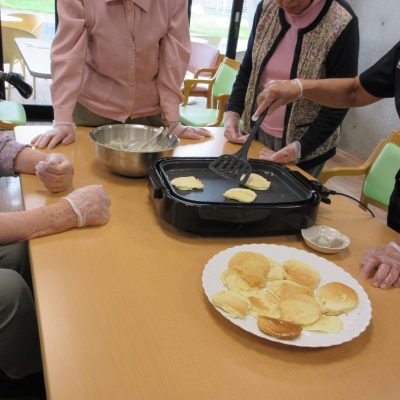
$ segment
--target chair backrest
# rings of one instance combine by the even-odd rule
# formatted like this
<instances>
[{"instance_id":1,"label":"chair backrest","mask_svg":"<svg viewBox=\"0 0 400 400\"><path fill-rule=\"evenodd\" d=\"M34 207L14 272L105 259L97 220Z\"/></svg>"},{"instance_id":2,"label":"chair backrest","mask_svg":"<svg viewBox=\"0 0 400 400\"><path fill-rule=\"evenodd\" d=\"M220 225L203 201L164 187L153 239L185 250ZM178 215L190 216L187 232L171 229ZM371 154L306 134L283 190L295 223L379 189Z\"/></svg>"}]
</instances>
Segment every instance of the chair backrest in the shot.
<instances>
[{"instance_id":1,"label":"chair backrest","mask_svg":"<svg viewBox=\"0 0 400 400\"><path fill-rule=\"evenodd\" d=\"M26 114L24 109L22 105L18 103L9 101L0 101L0 129L11 129L18 125L22 125L26 124Z\"/></svg>"},{"instance_id":2,"label":"chair backrest","mask_svg":"<svg viewBox=\"0 0 400 400\"><path fill-rule=\"evenodd\" d=\"M21 19L21 21L8 21L2 22L2 26L14 27L31 33L38 39L41 35L43 30L45 18L40 14L23 12L20 13L12 13L8 14L9 16L16 17Z\"/></svg>"},{"instance_id":3,"label":"chair backrest","mask_svg":"<svg viewBox=\"0 0 400 400\"><path fill-rule=\"evenodd\" d=\"M6 64L13 64L16 60L20 60L21 56L18 50L14 41L14 38L20 37L29 38L35 38L35 36L31 33L21 29L12 27L3 26L2 29L3 53L3 62ZM9 69L12 70L12 68Z\"/></svg>"},{"instance_id":4,"label":"chair backrest","mask_svg":"<svg viewBox=\"0 0 400 400\"><path fill-rule=\"evenodd\" d=\"M395 176L400 167L400 145L391 142L387 142L383 147L372 164L365 178L363 188L363 194L373 205L377 202L383 204L386 208L389 204L389 200L395 184Z\"/></svg>"},{"instance_id":5,"label":"chair backrest","mask_svg":"<svg viewBox=\"0 0 400 400\"><path fill-rule=\"evenodd\" d=\"M198 69L203 68L213 68L217 66L218 60L220 54L218 48L217 48L206 43L191 42L191 53L189 62L188 69L191 73L195 73Z\"/></svg>"},{"instance_id":6,"label":"chair backrest","mask_svg":"<svg viewBox=\"0 0 400 400\"><path fill-rule=\"evenodd\" d=\"M215 80L212 91L212 96L216 97L222 94L230 94L238 72L240 66L240 62L229 58L225 57L219 66L217 71L215 75Z\"/></svg>"}]
</instances>

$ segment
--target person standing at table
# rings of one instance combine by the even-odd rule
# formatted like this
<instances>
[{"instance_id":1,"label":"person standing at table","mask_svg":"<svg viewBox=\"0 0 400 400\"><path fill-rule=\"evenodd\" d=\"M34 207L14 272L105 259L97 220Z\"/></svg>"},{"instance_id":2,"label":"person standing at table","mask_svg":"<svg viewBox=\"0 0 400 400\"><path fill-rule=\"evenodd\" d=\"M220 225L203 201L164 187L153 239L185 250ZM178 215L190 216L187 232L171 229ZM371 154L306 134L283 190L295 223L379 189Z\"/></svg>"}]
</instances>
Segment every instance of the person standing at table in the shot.
<instances>
[{"instance_id":1,"label":"person standing at table","mask_svg":"<svg viewBox=\"0 0 400 400\"><path fill-rule=\"evenodd\" d=\"M98 126L113 123L136 123L154 126L166 125L174 128L173 133L181 137L195 139L210 135L208 131L202 128L185 127L177 123L180 117L179 108L182 98L180 89L188 65L190 53L187 0L124 0L120 1L104 0L58 0L57 5L59 23L51 50L51 70L53 83L51 89L54 113L54 122L51 130L34 138L31 144L39 148L54 148L58 143L69 144L75 140L75 125Z\"/></svg>"},{"instance_id":2,"label":"person standing at table","mask_svg":"<svg viewBox=\"0 0 400 400\"><path fill-rule=\"evenodd\" d=\"M77 227L92 225L101 225L107 223L109 216L109 199L103 187L99 185L92 185L75 190L54 204L27 211L15 212L0 212L0 395L10 396L43 392L43 383L39 341L32 290L28 252L25 241L35 238L60 232ZM74 171L72 164L66 156L58 153L44 154L12 140L4 134L0 134L0 177L11 176L21 173L36 174L48 190L54 193L64 191L70 187Z\"/></svg>"},{"instance_id":3,"label":"person standing at table","mask_svg":"<svg viewBox=\"0 0 400 400\"><path fill-rule=\"evenodd\" d=\"M394 98L397 112L400 119L400 41L372 66L358 76L350 79L298 80L295 84L289 80L278 81L270 83L258 98L259 106L254 115L255 120L265 108L269 108L267 117L272 114L283 105L305 99L330 107L341 107L345 108L365 106L376 102L383 98ZM392 287L400 287L400 237L395 241L384 246L369 250L362 259L361 276L365 278L372 277L372 285L384 289ZM400 167L395 179L393 192L391 196L388 212L388 226L400 233Z\"/></svg>"},{"instance_id":4,"label":"person standing at table","mask_svg":"<svg viewBox=\"0 0 400 400\"><path fill-rule=\"evenodd\" d=\"M264 0L258 5L247 49L226 108L224 118L225 136L230 142L243 143L247 137L239 133L240 117L243 121L243 132L249 133L252 125L251 116L257 107L256 100L259 93L273 80L296 78L318 79L328 77L352 77L357 76L359 44L358 20L348 3L342 0ZM335 154L340 132L340 125L348 110L323 107L312 102L303 100L291 106L281 108L262 123L257 138L268 147L261 151L260 158L282 163L296 162L298 166L317 178L326 160ZM290 153L290 157L283 158L281 148Z\"/></svg>"}]
</instances>

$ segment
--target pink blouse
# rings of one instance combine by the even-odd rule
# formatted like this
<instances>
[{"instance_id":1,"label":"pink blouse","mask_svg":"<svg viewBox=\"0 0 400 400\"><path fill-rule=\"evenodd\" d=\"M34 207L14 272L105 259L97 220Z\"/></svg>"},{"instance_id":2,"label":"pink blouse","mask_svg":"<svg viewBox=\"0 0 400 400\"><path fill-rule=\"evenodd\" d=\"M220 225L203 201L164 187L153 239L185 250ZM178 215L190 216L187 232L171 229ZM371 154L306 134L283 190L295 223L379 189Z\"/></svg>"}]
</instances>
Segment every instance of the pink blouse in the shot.
<instances>
[{"instance_id":1,"label":"pink blouse","mask_svg":"<svg viewBox=\"0 0 400 400\"><path fill-rule=\"evenodd\" d=\"M180 89L189 62L190 46L187 7L187 0L58 0L59 25L51 49L51 67L53 83L51 89L55 122L71 122L73 111L77 102L99 115L123 122L129 117L151 116L162 112L164 118L171 120L179 120L179 105L182 100Z\"/></svg>"},{"instance_id":2,"label":"pink blouse","mask_svg":"<svg viewBox=\"0 0 400 400\"><path fill-rule=\"evenodd\" d=\"M312 23L319 14L325 4L325 0L315 0L300 14L296 15L292 15L285 12L285 16L287 21L291 26L277 47L275 52L270 59L263 71L260 84L260 90L263 90L271 80L285 80L290 79L290 73L293 63L296 44L297 44L298 30L306 27ZM278 109L269 117L264 120L261 126L262 130L275 137L280 138L283 136L284 124L284 119L287 106L283 106Z\"/></svg>"}]
</instances>

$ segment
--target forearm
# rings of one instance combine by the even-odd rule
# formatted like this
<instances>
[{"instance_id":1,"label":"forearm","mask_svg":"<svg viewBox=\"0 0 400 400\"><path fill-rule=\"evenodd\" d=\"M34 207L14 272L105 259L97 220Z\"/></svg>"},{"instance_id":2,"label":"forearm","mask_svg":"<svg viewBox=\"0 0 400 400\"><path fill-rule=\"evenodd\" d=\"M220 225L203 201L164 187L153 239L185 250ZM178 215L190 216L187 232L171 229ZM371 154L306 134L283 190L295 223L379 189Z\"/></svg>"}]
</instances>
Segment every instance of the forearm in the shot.
<instances>
[{"instance_id":1,"label":"forearm","mask_svg":"<svg viewBox=\"0 0 400 400\"><path fill-rule=\"evenodd\" d=\"M72 114L78 98L81 88L83 72L86 58L87 46L87 34L85 17L85 13L82 0L71 0L58 2L58 10L59 22L56 35L52 43L51 56L51 70L53 82L51 86L51 91L54 113L54 120L57 122L72 122Z\"/></svg>"},{"instance_id":2,"label":"forearm","mask_svg":"<svg viewBox=\"0 0 400 400\"><path fill-rule=\"evenodd\" d=\"M46 154L39 152L27 147L21 150L16 157L14 161L14 169L15 173L20 173L35 174L35 167L38 162L46 160Z\"/></svg>"},{"instance_id":3,"label":"forearm","mask_svg":"<svg viewBox=\"0 0 400 400\"><path fill-rule=\"evenodd\" d=\"M56 233L62 232L77 226L77 216L68 202L64 199L55 204L27 211L0 213L0 244L4 244L28 240Z\"/></svg>"},{"instance_id":4,"label":"forearm","mask_svg":"<svg viewBox=\"0 0 400 400\"><path fill-rule=\"evenodd\" d=\"M175 9L171 11L169 18L169 23L168 30L160 44L159 55L159 72L157 82L160 100L160 104L164 118L169 121L175 121L179 120L179 105L183 99L181 91L181 87L188 65L190 57L190 41L187 11L187 2L180 0L176 2Z\"/></svg>"},{"instance_id":5,"label":"forearm","mask_svg":"<svg viewBox=\"0 0 400 400\"><path fill-rule=\"evenodd\" d=\"M354 78L324 79L322 80L308 80L300 79L303 89L302 96L307 99L324 106L336 108L344 108L359 107L374 103L379 100L379 99L365 91L360 84L358 76Z\"/></svg>"}]
</instances>

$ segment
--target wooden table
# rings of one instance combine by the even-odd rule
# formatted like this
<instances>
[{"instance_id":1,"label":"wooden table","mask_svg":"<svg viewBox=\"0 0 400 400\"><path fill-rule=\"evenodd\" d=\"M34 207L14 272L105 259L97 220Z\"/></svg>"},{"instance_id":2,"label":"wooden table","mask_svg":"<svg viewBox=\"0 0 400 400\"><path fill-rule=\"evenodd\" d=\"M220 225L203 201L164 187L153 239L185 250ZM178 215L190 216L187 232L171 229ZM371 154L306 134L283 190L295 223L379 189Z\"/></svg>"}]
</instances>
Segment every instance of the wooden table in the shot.
<instances>
[{"instance_id":1,"label":"wooden table","mask_svg":"<svg viewBox=\"0 0 400 400\"><path fill-rule=\"evenodd\" d=\"M35 78L51 79L50 62L50 43L46 41L40 39L30 38L15 38L14 40L19 51L31 76Z\"/></svg>"},{"instance_id":2,"label":"wooden table","mask_svg":"<svg viewBox=\"0 0 400 400\"><path fill-rule=\"evenodd\" d=\"M75 165L74 188L93 183L102 183L112 198L110 222L106 226L75 230L31 241L30 248L46 380L49 400L90 400L111 399L170 400L317 399L397 399L400 359L399 317L400 290L385 291L371 287L369 281L358 280L369 294L373 309L373 320L367 330L354 340L338 346L318 349L298 348L278 344L254 336L238 328L220 315L209 303L202 290L201 277L204 266L214 254L229 247L246 243L276 243L310 251L298 235L249 238L226 238L204 237L183 233L162 222L151 203L146 181L142 179L130 179L114 175L96 160L93 146L88 139L89 129L80 128L74 145L56 148L71 158ZM352 239L350 247L342 253L325 256L358 279L360 257L368 248L383 244L396 238L395 232L382 225L348 199L332 196L332 205L320 204L317 223L336 227ZM214 128L214 139L201 142L184 141L176 152L177 156L215 155L236 150L237 146L225 143L221 128ZM26 210L57 201L61 195L48 195L34 176L22 176L22 183ZM25 142L45 127L17 127L16 132L18 140ZM255 157L261 145L255 143L251 152Z\"/></svg>"}]
</instances>

